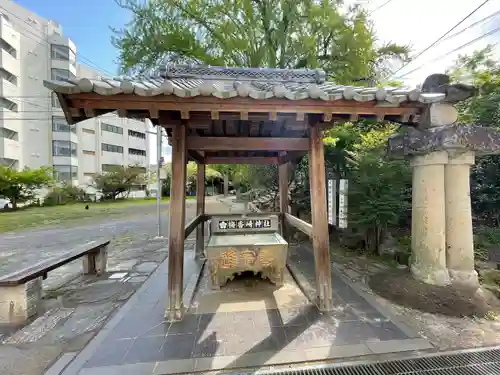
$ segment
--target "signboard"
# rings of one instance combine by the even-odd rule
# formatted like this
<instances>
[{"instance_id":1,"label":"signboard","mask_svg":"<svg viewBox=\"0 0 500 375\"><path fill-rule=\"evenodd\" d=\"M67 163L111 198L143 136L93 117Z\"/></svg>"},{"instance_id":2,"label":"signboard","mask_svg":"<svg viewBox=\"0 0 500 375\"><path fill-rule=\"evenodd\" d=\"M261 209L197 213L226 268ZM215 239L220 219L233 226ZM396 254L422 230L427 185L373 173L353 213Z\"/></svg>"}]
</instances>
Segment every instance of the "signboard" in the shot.
<instances>
[{"instance_id":1,"label":"signboard","mask_svg":"<svg viewBox=\"0 0 500 375\"><path fill-rule=\"evenodd\" d=\"M162 168L160 168L160 174L159 176L160 180L165 180L167 177L167 173L166 169Z\"/></svg>"},{"instance_id":2,"label":"signboard","mask_svg":"<svg viewBox=\"0 0 500 375\"><path fill-rule=\"evenodd\" d=\"M341 179L339 182L339 228L343 228L343 229L347 228L348 224L347 215L348 204L347 200L348 188L348 180L346 179Z\"/></svg>"},{"instance_id":3,"label":"signboard","mask_svg":"<svg viewBox=\"0 0 500 375\"><path fill-rule=\"evenodd\" d=\"M328 210L328 223L331 225L336 225L336 213L337 215L336 204L337 197L336 190L336 180L330 179L329 178L327 185L328 190L327 194Z\"/></svg>"},{"instance_id":4,"label":"signboard","mask_svg":"<svg viewBox=\"0 0 500 375\"><path fill-rule=\"evenodd\" d=\"M273 215L267 216L258 216L260 217L241 215L224 215L224 216L212 218L211 229L211 233L242 233L249 232L251 233L264 231L267 232L276 232L278 229L278 217Z\"/></svg>"},{"instance_id":5,"label":"signboard","mask_svg":"<svg viewBox=\"0 0 500 375\"><path fill-rule=\"evenodd\" d=\"M253 219L231 220L222 220L218 222L218 226L220 230L233 229L237 229L235 228L242 229L249 228L251 229L270 228L272 227L270 219L265 218L263 219Z\"/></svg>"}]
</instances>

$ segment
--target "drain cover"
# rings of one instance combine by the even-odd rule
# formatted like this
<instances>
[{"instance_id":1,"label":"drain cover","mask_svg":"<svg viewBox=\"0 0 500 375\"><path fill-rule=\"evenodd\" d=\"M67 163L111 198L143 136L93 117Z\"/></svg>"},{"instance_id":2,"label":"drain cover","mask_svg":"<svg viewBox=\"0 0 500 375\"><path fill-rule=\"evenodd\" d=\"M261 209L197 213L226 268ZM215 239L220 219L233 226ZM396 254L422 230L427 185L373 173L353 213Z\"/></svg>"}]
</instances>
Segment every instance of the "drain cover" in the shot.
<instances>
[{"instance_id":1,"label":"drain cover","mask_svg":"<svg viewBox=\"0 0 500 375\"><path fill-rule=\"evenodd\" d=\"M476 351L465 351L446 354L435 354L417 358L394 360L384 362L340 364L289 368L281 370L265 371L258 371L257 374L262 375L366 375L500 375L500 348L492 349L480 349Z\"/></svg>"}]
</instances>

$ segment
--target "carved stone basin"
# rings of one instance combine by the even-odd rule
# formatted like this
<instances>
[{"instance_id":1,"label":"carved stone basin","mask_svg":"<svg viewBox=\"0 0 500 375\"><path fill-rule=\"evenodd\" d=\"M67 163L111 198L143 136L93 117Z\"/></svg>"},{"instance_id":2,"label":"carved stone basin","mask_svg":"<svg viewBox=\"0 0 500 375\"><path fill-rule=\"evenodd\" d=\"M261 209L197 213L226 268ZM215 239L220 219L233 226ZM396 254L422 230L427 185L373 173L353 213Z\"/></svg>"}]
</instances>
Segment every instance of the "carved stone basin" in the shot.
<instances>
[{"instance_id":1,"label":"carved stone basin","mask_svg":"<svg viewBox=\"0 0 500 375\"><path fill-rule=\"evenodd\" d=\"M233 279L236 275L249 270L255 274L260 272L262 277L268 279L279 287L283 284L283 275L287 257L288 244L277 231L277 217L256 217L236 215L212 219L212 234L206 249L208 264L213 288L218 289L228 281Z\"/></svg>"}]
</instances>

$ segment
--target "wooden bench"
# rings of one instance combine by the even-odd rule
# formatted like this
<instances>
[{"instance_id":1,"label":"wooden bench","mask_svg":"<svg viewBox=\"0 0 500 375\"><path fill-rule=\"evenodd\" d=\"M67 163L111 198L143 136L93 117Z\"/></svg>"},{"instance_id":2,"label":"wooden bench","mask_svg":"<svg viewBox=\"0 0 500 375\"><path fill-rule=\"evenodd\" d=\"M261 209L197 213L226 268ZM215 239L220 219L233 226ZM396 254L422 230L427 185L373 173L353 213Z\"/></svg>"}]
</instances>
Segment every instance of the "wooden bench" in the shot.
<instances>
[{"instance_id":1,"label":"wooden bench","mask_svg":"<svg viewBox=\"0 0 500 375\"><path fill-rule=\"evenodd\" d=\"M42 280L47 278L47 274L51 271L80 258L83 260L83 273L99 275L106 271L107 257L107 248L110 242L108 239L107 241L93 241L80 246L72 250L55 257L41 261L31 266L0 277L0 324L23 324L31 317L37 313L42 294Z\"/></svg>"}]
</instances>

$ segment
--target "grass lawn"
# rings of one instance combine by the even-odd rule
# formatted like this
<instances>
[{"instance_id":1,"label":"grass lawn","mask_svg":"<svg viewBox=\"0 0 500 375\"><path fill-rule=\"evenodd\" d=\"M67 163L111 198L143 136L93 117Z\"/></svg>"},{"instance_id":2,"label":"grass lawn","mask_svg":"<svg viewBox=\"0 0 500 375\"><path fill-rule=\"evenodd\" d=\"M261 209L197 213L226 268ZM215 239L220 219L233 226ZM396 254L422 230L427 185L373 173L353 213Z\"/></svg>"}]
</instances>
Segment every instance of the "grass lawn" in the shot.
<instances>
[{"instance_id":1,"label":"grass lawn","mask_svg":"<svg viewBox=\"0 0 500 375\"><path fill-rule=\"evenodd\" d=\"M64 225L76 224L82 221L93 219L104 219L111 216L115 217L120 216L137 214L137 212L132 210L126 210L131 207L155 206L156 202L155 198L147 199L138 198L140 199L130 199L108 202L88 203L90 210L85 210L85 203L80 203L47 207L32 207L15 211L0 212L0 233L15 231L64 223ZM168 202L170 198L163 198L161 202ZM185 198L191 200L197 198L189 196Z\"/></svg>"}]
</instances>

